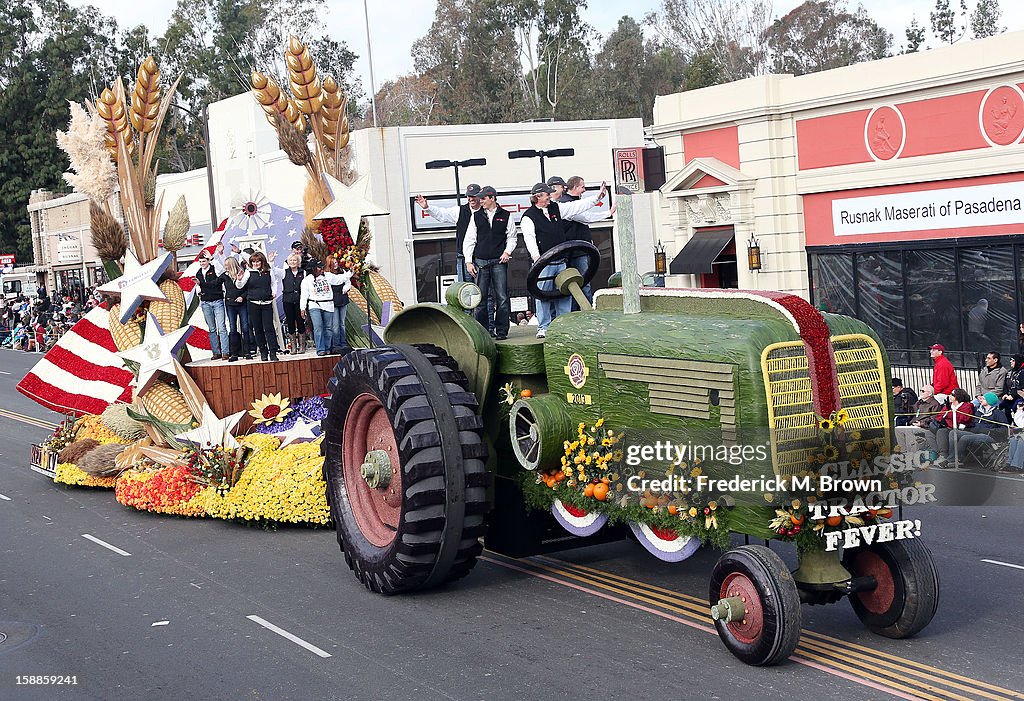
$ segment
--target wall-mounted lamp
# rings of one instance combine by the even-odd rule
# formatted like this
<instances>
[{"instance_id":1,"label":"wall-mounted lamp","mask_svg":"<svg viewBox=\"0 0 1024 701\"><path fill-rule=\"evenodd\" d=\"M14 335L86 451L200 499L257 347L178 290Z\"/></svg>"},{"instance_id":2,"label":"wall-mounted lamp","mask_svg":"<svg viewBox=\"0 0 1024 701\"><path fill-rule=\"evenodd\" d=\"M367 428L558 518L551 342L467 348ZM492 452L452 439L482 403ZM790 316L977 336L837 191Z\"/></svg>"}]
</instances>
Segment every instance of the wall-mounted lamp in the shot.
<instances>
[{"instance_id":1,"label":"wall-mounted lamp","mask_svg":"<svg viewBox=\"0 0 1024 701\"><path fill-rule=\"evenodd\" d=\"M758 271L762 269L761 249L758 242L752 233L748 243L748 266L750 271Z\"/></svg>"},{"instance_id":2,"label":"wall-mounted lamp","mask_svg":"<svg viewBox=\"0 0 1024 701\"><path fill-rule=\"evenodd\" d=\"M666 275L668 270L667 265L667 258L664 246L663 246L660 239L654 247L655 255L654 254L655 273L658 275Z\"/></svg>"}]
</instances>

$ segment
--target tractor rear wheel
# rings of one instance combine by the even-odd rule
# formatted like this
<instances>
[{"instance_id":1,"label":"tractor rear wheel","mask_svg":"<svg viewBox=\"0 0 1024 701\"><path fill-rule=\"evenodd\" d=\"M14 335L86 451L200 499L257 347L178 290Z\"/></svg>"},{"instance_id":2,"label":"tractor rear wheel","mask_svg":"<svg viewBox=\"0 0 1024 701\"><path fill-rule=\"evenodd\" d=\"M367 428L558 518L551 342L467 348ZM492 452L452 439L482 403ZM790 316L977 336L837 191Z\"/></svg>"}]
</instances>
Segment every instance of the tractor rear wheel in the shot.
<instances>
[{"instance_id":1,"label":"tractor rear wheel","mask_svg":"<svg viewBox=\"0 0 1024 701\"><path fill-rule=\"evenodd\" d=\"M331 396L324 426L324 468L331 514L346 562L366 588L385 595L434 587L468 574L479 556L487 509L487 453L475 396L467 390L467 378L444 351L433 346L399 346L353 351L340 361L329 384Z\"/></svg>"},{"instance_id":2,"label":"tractor rear wheel","mask_svg":"<svg viewBox=\"0 0 1024 701\"><path fill-rule=\"evenodd\" d=\"M850 599L852 607L865 626L874 633L891 638L903 638L912 636L928 625L936 611L939 598L939 580L930 553L916 538L878 543L844 551L843 564L855 578L870 575L876 578L876 589L851 594Z\"/></svg>"},{"instance_id":3,"label":"tractor rear wheel","mask_svg":"<svg viewBox=\"0 0 1024 701\"><path fill-rule=\"evenodd\" d=\"M740 660L753 666L765 666L780 663L789 657L799 642L801 631L800 599L796 585L786 565L777 554L764 546L746 545L728 551L719 558L713 570L710 585L710 599L715 626L724 644Z\"/></svg>"}]
</instances>

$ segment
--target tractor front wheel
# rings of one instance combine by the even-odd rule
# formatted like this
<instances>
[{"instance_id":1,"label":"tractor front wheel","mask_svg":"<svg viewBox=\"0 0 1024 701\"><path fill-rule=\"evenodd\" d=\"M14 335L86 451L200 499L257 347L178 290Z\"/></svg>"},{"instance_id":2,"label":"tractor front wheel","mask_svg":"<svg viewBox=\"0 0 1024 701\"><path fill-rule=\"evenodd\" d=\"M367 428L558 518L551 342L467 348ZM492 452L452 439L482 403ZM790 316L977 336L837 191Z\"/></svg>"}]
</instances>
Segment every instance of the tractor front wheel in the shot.
<instances>
[{"instance_id":1,"label":"tractor front wheel","mask_svg":"<svg viewBox=\"0 0 1024 701\"><path fill-rule=\"evenodd\" d=\"M747 545L730 550L721 556L713 569L710 585L710 599L715 626L724 644L741 661L754 666L765 666L779 663L788 658L799 642L801 630L801 614L798 590L790 572L780 557L768 548L756 545Z\"/></svg>"},{"instance_id":2,"label":"tractor front wheel","mask_svg":"<svg viewBox=\"0 0 1024 701\"><path fill-rule=\"evenodd\" d=\"M874 633L891 638L903 638L912 636L928 625L936 611L939 598L939 580L930 553L916 538L878 543L844 551L843 565L854 577L873 576L877 582L874 590L855 593L850 596L851 606L865 626Z\"/></svg>"},{"instance_id":3,"label":"tractor front wheel","mask_svg":"<svg viewBox=\"0 0 1024 701\"><path fill-rule=\"evenodd\" d=\"M383 595L429 588L465 575L473 567L480 552L487 508L487 449L474 395L468 391L465 376L444 350L431 346L392 346L351 352L338 364L329 385L332 394L324 427L324 468L331 514L346 562L366 587Z\"/></svg>"}]
</instances>

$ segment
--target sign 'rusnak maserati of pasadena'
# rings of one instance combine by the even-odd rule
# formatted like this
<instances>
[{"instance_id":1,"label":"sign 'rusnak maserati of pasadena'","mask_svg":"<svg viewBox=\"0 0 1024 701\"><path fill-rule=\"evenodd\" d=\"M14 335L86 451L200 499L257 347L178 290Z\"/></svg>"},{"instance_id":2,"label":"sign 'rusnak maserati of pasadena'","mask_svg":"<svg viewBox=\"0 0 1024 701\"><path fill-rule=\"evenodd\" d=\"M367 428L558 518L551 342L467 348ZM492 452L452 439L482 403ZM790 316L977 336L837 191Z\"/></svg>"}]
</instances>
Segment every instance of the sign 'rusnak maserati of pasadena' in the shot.
<instances>
[{"instance_id":1,"label":"sign 'rusnak maserati of pasadena'","mask_svg":"<svg viewBox=\"0 0 1024 701\"><path fill-rule=\"evenodd\" d=\"M836 236L881 233L897 231L913 231L1012 224L1024 224L1024 183L1014 182L840 199L832 201L832 214L834 230Z\"/></svg>"}]
</instances>

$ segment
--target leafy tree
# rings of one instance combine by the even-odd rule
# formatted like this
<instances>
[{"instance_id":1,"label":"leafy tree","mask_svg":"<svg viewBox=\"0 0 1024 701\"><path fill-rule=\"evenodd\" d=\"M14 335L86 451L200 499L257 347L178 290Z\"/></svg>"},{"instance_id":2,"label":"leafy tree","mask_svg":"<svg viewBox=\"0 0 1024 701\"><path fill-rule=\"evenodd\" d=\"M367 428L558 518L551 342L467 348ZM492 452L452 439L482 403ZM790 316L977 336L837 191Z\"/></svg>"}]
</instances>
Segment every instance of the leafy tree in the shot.
<instances>
[{"instance_id":1,"label":"leafy tree","mask_svg":"<svg viewBox=\"0 0 1024 701\"><path fill-rule=\"evenodd\" d=\"M892 36L874 21L860 5L855 12L848 12L844 0L807 0L799 6L774 22L763 37L773 72L800 75L882 58L888 55Z\"/></svg>"},{"instance_id":2,"label":"leafy tree","mask_svg":"<svg viewBox=\"0 0 1024 701\"><path fill-rule=\"evenodd\" d=\"M4 49L0 64L0 120L4 127L4 139L0 140L0 171L5 175L0 181L0 250L16 253L21 260L32 259L31 235L26 208L31 190L42 188L59 191L66 188L61 177L67 166L66 158L55 143L55 130L67 128L68 100L83 101L91 96L93 78L115 65L114 41L116 24L93 8L75 8L63 0L10 0L0 7L0 45Z\"/></svg>"},{"instance_id":3,"label":"leafy tree","mask_svg":"<svg viewBox=\"0 0 1024 701\"><path fill-rule=\"evenodd\" d=\"M925 39L925 28L918 23L915 16L906 29L905 34L907 43L903 53L911 53L918 52L924 43Z\"/></svg>"},{"instance_id":4,"label":"leafy tree","mask_svg":"<svg viewBox=\"0 0 1024 701\"><path fill-rule=\"evenodd\" d=\"M653 106L656 95L674 92L682 85L686 75L686 63L680 52L673 47L665 46L644 37L642 26L633 17L625 16L620 19L617 27L606 39L594 58L590 92L596 102L592 115L607 118L625 118L640 115L647 124L653 122Z\"/></svg>"},{"instance_id":5,"label":"leafy tree","mask_svg":"<svg viewBox=\"0 0 1024 701\"><path fill-rule=\"evenodd\" d=\"M952 44L963 38L967 30L966 17L967 13L966 0L959 0L960 11L958 20L957 13L950 4L950 0L936 0L935 8L930 14L931 27L933 35L943 43Z\"/></svg>"},{"instance_id":6,"label":"leafy tree","mask_svg":"<svg viewBox=\"0 0 1024 701\"><path fill-rule=\"evenodd\" d=\"M676 48L689 59L701 56L699 70L701 79L693 81L700 84L718 74L716 82L729 82L765 72L764 54L761 48L761 40L770 23L771 5L764 0L663 0L658 12L649 13L645 18L645 23L654 28L666 43Z\"/></svg>"},{"instance_id":7,"label":"leafy tree","mask_svg":"<svg viewBox=\"0 0 1024 701\"><path fill-rule=\"evenodd\" d=\"M435 123L435 110L437 106L437 85L428 77L411 73L399 77L392 81L387 81L376 94L375 101L379 126L422 126Z\"/></svg>"},{"instance_id":8,"label":"leafy tree","mask_svg":"<svg viewBox=\"0 0 1024 701\"><path fill-rule=\"evenodd\" d=\"M999 28L999 21L1002 13L998 0L978 0L976 7L970 17L970 26L972 35L976 38L983 38L1007 31L1005 27Z\"/></svg>"}]
</instances>

